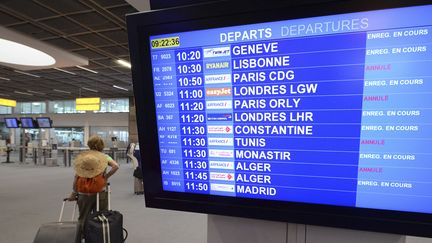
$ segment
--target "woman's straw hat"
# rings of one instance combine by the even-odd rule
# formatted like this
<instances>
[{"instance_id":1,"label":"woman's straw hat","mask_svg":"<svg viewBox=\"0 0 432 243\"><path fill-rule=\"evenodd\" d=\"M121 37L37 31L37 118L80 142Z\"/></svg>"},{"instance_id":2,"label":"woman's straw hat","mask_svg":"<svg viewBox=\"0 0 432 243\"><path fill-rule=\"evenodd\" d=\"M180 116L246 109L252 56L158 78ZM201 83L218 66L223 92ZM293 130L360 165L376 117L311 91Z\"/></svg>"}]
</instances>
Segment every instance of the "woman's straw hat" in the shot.
<instances>
[{"instance_id":1,"label":"woman's straw hat","mask_svg":"<svg viewBox=\"0 0 432 243\"><path fill-rule=\"evenodd\" d=\"M92 178L102 173L107 167L108 163L107 156L104 154L100 152L94 150L90 150L81 153L75 158L74 162L74 166L76 174L81 177L88 178Z\"/></svg>"}]
</instances>

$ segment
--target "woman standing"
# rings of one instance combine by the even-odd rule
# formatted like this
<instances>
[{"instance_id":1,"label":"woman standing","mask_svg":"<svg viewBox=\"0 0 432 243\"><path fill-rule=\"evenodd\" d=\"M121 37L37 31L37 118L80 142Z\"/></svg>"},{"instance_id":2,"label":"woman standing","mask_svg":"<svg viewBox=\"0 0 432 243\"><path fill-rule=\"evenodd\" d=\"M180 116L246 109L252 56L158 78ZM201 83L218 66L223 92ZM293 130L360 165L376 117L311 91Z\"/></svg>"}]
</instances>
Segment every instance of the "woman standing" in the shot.
<instances>
[{"instance_id":1,"label":"woman standing","mask_svg":"<svg viewBox=\"0 0 432 243\"><path fill-rule=\"evenodd\" d=\"M108 195L106 189L107 181L119 168L119 164L109 156L101 152L104 150L104 141L98 136L93 136L89 138L87 145L91 150L80 153L76 158L74 162L75 175L73 185L73 191L68 200L76 200L79 208L79 216L78 220L80 225L81 232L83 232L85 222L90 213L96 210L96 194L99 193L99 200L100 210L106 210L108 206ZM108 172L107 170L108 166L112 168Z\"/></svg>"}]
</instances>

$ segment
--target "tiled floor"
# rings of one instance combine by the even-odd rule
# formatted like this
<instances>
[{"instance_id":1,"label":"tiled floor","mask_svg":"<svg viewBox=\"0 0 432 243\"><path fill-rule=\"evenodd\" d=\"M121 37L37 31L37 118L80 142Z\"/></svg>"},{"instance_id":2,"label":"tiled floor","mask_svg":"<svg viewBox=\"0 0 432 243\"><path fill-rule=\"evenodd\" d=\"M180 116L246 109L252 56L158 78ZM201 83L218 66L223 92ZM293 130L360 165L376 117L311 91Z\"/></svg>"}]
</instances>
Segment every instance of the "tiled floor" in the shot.
<instances>
[{"instance_id":1,"label":"tiled floor","mask_svg":"<svg viewBox=\"0 0 432 243\"><path fill-rule=\"evenodd\" d=\"M70 193L72 185L73 169L69 167L56 167L36 166L31 162L27 163L0 164L0 243L31 243L39 226L43 223L58 220L61 204L61 199ZM207 241L207 215L145 208L143 196L134 195L133 188L132 166L122 161L120 169L111 179L112 189L112 207L124 214L124 225L130 233L127 242L134 243L169 243L173 242L180 243L203 243ZM65 216L72 211L72 204L70 204L65 212ZM3 156L0 161L6 161Z\"/></svg>"}]
</instances>

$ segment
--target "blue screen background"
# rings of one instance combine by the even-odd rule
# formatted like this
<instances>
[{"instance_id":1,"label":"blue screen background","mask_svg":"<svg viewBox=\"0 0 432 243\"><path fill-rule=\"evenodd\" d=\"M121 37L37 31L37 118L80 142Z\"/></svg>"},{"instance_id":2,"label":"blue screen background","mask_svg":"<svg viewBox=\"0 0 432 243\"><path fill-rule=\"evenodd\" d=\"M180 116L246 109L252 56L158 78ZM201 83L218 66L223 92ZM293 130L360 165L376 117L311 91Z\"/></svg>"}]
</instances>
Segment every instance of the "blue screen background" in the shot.
<instances>
[{"instance_id":1,"label":"blue screen background","mask_svg":"<svg viewBox=\"0 0 432 243\"><path fill-rule=\"evenodd\" d=\"M432 213L432 192L429 188L432 182L431 164L432 126L432 20L430 16L432 5L354 13L167 34L150 37L152 66L159 140L163 190L170 191L358 207Z\"/></svg>"}]
</instances>

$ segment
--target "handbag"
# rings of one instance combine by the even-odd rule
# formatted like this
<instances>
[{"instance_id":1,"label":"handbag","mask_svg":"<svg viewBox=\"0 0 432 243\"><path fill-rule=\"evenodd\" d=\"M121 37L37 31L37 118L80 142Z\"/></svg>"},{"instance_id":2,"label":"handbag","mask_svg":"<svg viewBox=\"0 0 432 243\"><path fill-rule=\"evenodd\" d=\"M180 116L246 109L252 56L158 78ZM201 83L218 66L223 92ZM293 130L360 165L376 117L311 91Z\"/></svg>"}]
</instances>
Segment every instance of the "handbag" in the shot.
<instances>
[{"instance_id":1,"label":"handbag","mask_svg":"<svg viewBox=\"0 0 432 243\"><path fill-rule=\"evenodd\" d=\"M136 167L136 168L133 173L133 176L137 178L142 180L143 178L143 176L142 171L140 167Z\"/></svg>"}]
</instances>

